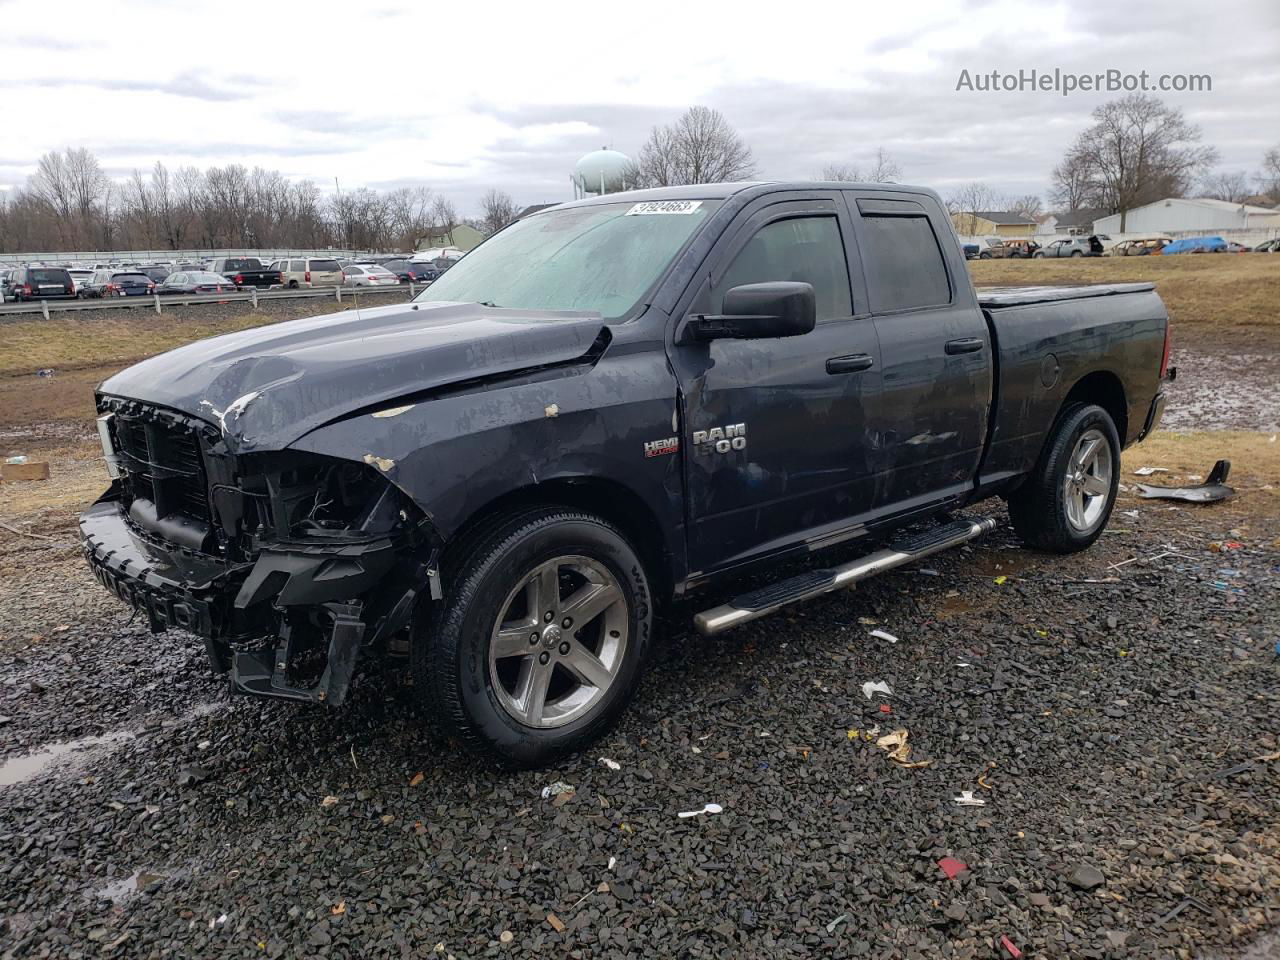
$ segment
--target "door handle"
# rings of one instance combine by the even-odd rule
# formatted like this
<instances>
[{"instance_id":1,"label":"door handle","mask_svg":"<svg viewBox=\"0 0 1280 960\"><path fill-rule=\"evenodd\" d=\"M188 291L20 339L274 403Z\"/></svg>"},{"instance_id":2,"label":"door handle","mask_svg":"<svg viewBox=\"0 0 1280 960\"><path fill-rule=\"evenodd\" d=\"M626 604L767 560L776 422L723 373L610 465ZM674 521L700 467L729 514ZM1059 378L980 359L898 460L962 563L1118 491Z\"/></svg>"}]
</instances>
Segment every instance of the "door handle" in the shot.
<instances>
[{"instance_id":1,"label":"door handle","mask_svg":"<svg viewBox=\"0 0 1280 960\"><path fill-rule=\"evenodd\" d=\"M985 342L979 338L961 338L945 342L945 354L952 355L976 352L982 350Z\"/></svg>"},{"instance_id":2,"label":"door handle","mask_svg":"<svg viewBox=\"0 0 1280 960\"><path fill-rule=\"evenodd\" d=\"M831 358L826 361L826 370L828 374L835 374L859 372L871 368L874 363L873 357L866 354L855 354L846 356Z\"/></svg>"}]
</instances>

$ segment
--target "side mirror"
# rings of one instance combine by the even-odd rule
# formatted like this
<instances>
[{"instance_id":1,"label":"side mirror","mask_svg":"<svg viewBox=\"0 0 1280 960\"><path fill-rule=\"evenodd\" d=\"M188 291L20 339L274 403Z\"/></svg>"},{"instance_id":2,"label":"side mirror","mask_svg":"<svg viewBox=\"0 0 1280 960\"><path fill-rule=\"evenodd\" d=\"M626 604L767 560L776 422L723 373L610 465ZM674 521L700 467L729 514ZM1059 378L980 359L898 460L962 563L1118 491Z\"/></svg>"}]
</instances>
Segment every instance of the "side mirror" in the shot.
<instances>
[{"instance_id":1,"label":"side mirror","mask_svg":"<svg viewBox=\"0 0 1280 960\"><path fill-rule=\"evenodd\" d=\"M725 293L723 304L724 313L720 315L698 315L691 317L686 329L686 337L700 342L718 339L753 339L786 337L802 335L813 330L816 322L816 305L814 289L811 284L799 282L769 282L736 286Z\"/></svg>"}]
</instances>

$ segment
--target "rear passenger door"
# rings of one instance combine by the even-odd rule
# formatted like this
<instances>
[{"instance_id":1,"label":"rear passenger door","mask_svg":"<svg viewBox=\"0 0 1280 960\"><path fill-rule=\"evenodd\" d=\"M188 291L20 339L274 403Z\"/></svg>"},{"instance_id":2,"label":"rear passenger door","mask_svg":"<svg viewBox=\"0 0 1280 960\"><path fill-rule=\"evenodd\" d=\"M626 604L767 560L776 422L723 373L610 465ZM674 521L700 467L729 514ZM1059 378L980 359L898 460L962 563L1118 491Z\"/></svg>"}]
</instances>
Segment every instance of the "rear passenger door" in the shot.
<instances>
[{"instance_id":1,"label":"rear passenger door","mask_svg":"<svg viewBox=\"0 0 1280 960\"><path fill-rule=\"evenodd\" d=\"M876 474L872 506L882 515L903 513L963 494L971 489L985 444L993 380L992 343L968 276L953 273L964 262L951 231L940 237L932 224L944 222L941 208L934 199L919 195L862 194L850 190L846 195L855 229L880 348L883 398L875 426Z\"/></svg>"},{"instance_id":2,"label":"rear passenger door","mask_svg":"<svg viewBox=\"0 0 1280 960\"><path fill-rule=\"evenodd\" d=\"M879 394L878 345L855 262L845 252L853 244L847 214L837 192L790 198L776 194L748 206L727 229L676 315L719 314L726 291L738 285L776 281L808 282L815 288L817 323L813 332L789 338L674 343L670 358L680 384L683 405L681 446L685 453L689 559L692 570L710 572L805 542L849 535L868 506L871 480L871 452L867 435L875 421Z\"/></svg>"}]
</instances>

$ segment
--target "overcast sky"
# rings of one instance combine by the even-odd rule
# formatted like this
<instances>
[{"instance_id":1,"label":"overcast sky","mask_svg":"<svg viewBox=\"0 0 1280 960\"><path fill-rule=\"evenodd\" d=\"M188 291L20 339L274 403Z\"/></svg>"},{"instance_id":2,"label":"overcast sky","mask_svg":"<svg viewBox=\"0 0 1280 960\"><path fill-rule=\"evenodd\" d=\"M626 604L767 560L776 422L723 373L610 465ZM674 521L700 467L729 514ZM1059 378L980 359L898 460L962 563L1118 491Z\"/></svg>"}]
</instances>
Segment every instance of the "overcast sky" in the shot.
<instances>
[{"instance_id":1,"label":"overcast sky","mask_svg":"<svg viewBox=\"0 0 1280 960\"><path fill-rule=\"evenodd\" d=\"M171 166L238 163L276 168L292 178L310 178L323 188L425 184L453 198L465 216L488 186L505 188L522 204L569 199L572 166L583 153L604 145L634 154L654 123L669 121L693 103L716 107L739 129L755 153L761 178L809 178L833 162L864 163L882 144L903 168L904 180L947 190L976 179L1009 194L1047 193L1050 170L1097 105L1119 94L984 93L955 90L961 72L1044 70L1210 74L1212 92L1166 94L1221 152L1221 169L1255 171L1266 148L1280 144L1280 4L1276 0L1095 2L1055 0L734 5L650 0L642 4L413 2L184 5L128 0L110 3L0 0L0 189L21 183L44 151L87 146L115 178L160 160Z\"/></svg>"}]
</instances>

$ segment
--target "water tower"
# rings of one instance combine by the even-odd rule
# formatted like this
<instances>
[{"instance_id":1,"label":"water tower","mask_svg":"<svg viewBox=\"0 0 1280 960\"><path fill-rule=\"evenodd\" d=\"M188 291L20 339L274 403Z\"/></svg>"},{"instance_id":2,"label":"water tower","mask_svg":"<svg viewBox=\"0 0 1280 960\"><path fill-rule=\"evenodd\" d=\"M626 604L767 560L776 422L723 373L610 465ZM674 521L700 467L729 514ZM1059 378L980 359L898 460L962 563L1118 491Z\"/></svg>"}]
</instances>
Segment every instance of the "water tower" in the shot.
<instances>
[{"instance_id":1,"label":"water tower","mask_svg":"<svg viewBox=\"0 0 1280 960\"><path fill-rule=\"evenodd\" d=\"M626 189L625 174L631 163L629 158L623 153L605 148L587 154L578 161L571 176L576 200L592 195L601 195Z\"/></svg>"}]
</instances>

